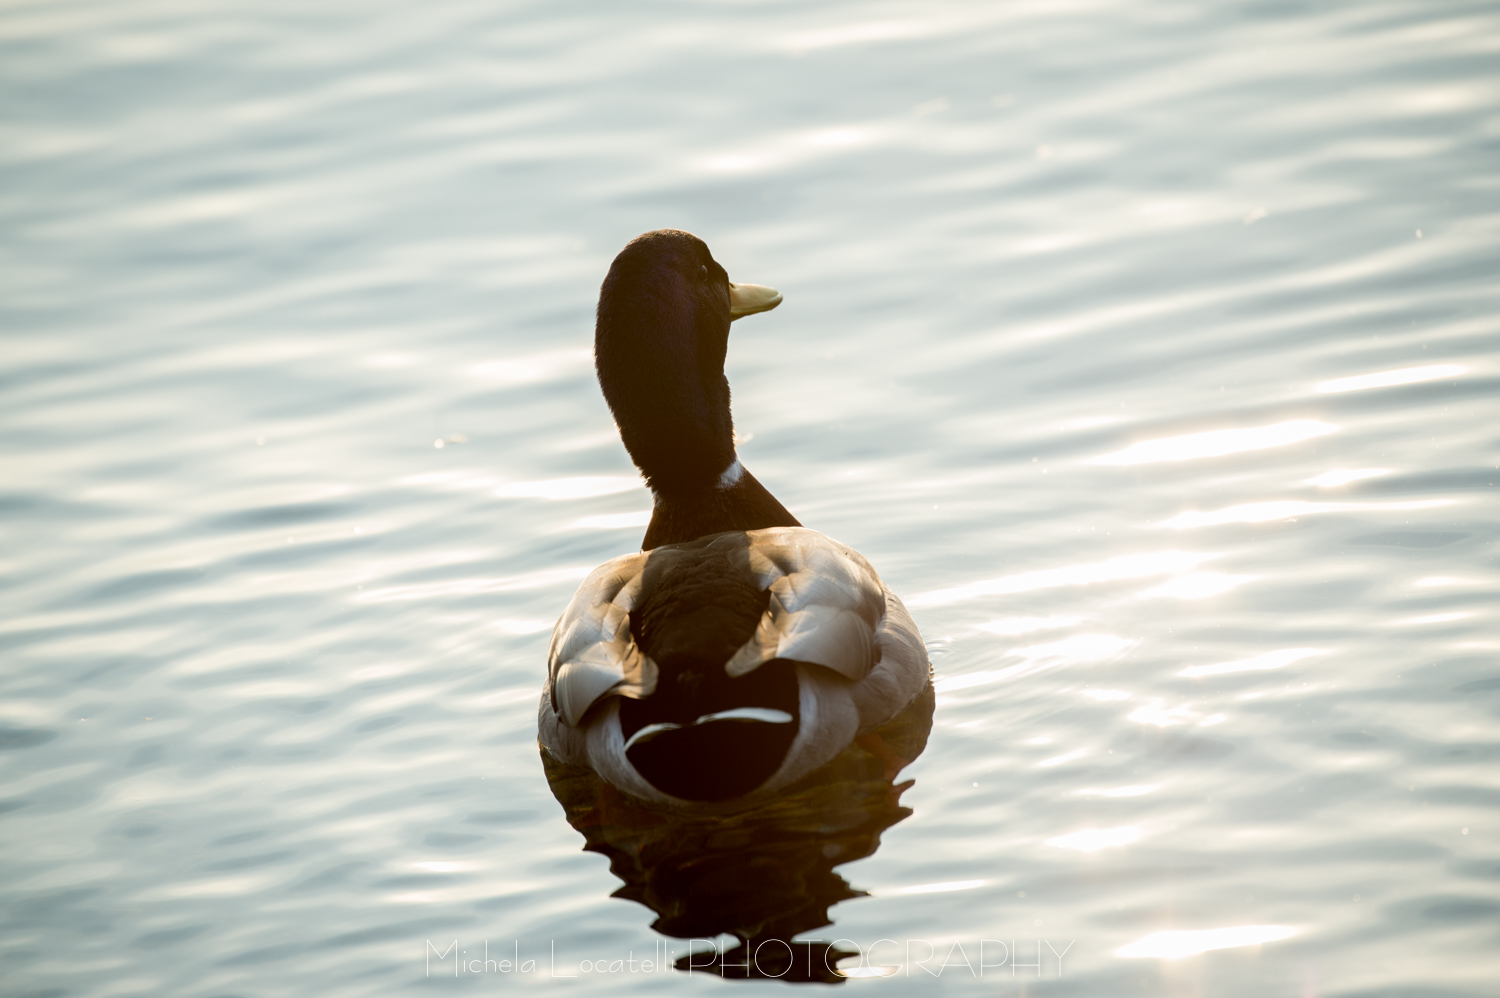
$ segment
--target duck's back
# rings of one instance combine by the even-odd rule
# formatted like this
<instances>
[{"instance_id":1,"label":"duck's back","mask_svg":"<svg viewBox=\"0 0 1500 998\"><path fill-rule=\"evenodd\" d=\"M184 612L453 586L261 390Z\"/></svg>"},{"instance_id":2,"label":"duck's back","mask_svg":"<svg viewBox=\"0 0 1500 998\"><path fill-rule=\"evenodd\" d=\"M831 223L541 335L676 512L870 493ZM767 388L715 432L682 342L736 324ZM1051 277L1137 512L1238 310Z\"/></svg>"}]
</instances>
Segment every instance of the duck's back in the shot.
<instances>
[{"instance_id":1,"label":"duck's back","mask_svg":"<svg viewBox=\"0 0 1500 998\"><path fill-rule=\"evenodd\" d=\"M727 532L616 559L588 576L556 627L549 655L549 695L542 705L543 744L563 761L588 761L598 769L603 755L624 756L637 772L620 774L624 783L644 782L672 797L701 800L722 799L787 784L823 762L858 733L882 725L914 699L929 679L926 653L912 620L862 555L805 527Z\"/></svg>"}]
</instances>

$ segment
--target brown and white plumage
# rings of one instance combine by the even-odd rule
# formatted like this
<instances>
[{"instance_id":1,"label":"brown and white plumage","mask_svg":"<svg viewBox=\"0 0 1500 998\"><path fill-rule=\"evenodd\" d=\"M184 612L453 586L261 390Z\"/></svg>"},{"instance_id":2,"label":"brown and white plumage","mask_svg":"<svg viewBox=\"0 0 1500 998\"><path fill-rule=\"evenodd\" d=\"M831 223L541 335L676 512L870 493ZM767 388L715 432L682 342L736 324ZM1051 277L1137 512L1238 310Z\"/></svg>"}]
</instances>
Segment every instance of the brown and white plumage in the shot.
<instances>
[{"instance_id":1,"label":"brown and white plumage","mask_svg":"<svg viewBox=\"0 0 1500 998\"><path fill-rule=\"evenodd\" d=\"M548 691L540 707L541 743L561 762L588 766L622 789L645 800L671 801L630 765L615 697L644 700L656 693L662 670L639 645L631 631L630 616L643 596L647 565L691 561L703 548L743 552L746 571L769 598L753 633L720 667L736 679L778 660L795 664L800 691L797 733L783 761L755 793L775 793L826 763L858 735L885 724L911 702L927 684L929 668L925 649L909 613L861 554L815 531L799 527L720 533L698 544L671 545L614 559L594 571L580 587L556 627L549 652ZM730 719L710 723L756 723Z\"/></svg>"},{"instance_id":2,"label":"brown and white plumage","mask_svg":"<svg viewBox=\"0 0 1500 998\"><path fill-rule=\"evenodd\" d=\"M928 686L931 666L911 615L859 553L799 524L743 467L734 453L728 386L722 371L731 321L781 302L774 289L731 284L702 241L687 233L663 229L632 241L615 260L601 290L595 341L599 379L629 452L653 489L656 507L641 552L618 557L589 574L557 624L550 647L547 686L539 708L539 737L544 750L560 762L590 767L605 780L641 800L662 804L761 799L793 784L832 759L856 737L892 720Z\"/></svg>"}]
</instances>

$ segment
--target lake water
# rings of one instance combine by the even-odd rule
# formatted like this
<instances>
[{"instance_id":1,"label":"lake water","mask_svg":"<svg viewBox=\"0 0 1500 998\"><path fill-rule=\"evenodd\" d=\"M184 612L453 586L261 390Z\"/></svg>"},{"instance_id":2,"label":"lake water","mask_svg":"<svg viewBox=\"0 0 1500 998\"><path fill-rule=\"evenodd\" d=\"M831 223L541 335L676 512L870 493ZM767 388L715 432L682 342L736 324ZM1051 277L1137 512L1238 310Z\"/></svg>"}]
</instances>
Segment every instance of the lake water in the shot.
<instances>
[{"instance_id":1,"label":"lake water","mask_svg":"<svg viewBox=\"0 0 1500 998\"><path fill-rule=\"evenodd\" d=\"M850 941L896 976L846 985L888 995L1479 996L1500 981L1500 410L1500 10L1485 2L620 4L177 2L8 2L0 12L0 304L4 617L0 617L0 981L12 996L363 995L532 990L644 995L785 987L660 969L695 944L663 935L563 816L537 755L535 714L550 626L589 567L638 547L649 505L592 377L592 307L611 257L639 231L674 225L703 236L734 279L779 287L786 303L734 326L728 363L743 461L803 522L861 550L914 611L939 680L934 729L877 852L836 869L855 890L807 940ZM517 957L533 969L453 973L451 942L469 959Z\"/></svg>"}]
</instances>

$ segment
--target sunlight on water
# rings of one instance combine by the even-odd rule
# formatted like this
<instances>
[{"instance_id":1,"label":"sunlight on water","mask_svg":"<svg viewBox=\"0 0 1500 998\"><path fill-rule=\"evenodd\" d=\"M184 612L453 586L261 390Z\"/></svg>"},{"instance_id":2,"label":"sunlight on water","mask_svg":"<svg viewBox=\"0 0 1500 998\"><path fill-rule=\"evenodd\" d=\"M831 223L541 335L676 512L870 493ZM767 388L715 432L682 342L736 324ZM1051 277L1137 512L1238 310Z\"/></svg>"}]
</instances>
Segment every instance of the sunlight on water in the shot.
<instances>
[{"instance_id":1,"label":"sunlight on water","mask_svg":"<svg viewBox=\"0 0 1500 998\"><path fill-rule=\"evenodd\" d=\"M1310 657L1327 654L1326 650L1311 648L1292 648L1269 652L1242 660L1190 667L1180 671L1178 675L1189 677L1199 677L1249 671L1261 671L1279 669Z\"/></svg>"},{"instance_id":2,"label":"sunlight on water","mask_svg":"<svg viewBox=\"0 0 1500 998\"><path fill-rule=\"evenodd\" d=\"M1313 420L1294 420L1268 426L1215 431L1141 442L1116 453L1097 458L1092 463L1104 465L1130 465L1147 463L1184 461L1289 445L1337 431L1339 427Z\"/></svg>"},{"instance_id":3,"label":"sunlight on water","mask_svg":"<svg viewBox=\"0 0 1500 998\"><path fill-rule=\"evenodd\" d=\"M651 515L650 509L636 512L615 514L604 514L582 517L569 523L567 528L589 530L593 529L612 530L630 528L643 531L649 522Z\"/></svg>"},{"instance_id":4,"label":"sunlight on water","mask_svg":"<svg viewBox=\"0 0 1500 998\"><path fill-rule=\"evenodd\" d=\"M1044 570L969 584L964 586L918 594L904 601L911 606L938 606L981 597L1025 592L1064 586L1073 586L1161 575L1192 568L1214 556L1168 551L1156 553L1124 556L1104 562Z\"/></svg>"},{"instance_id":5,"label":"sunlight on water","mask_svg":"<svg viewBox=\"0 0 1500 998\"><path fill-rule=\"evenodd\" d=\"M1229 592L1243 584L1255 580L1255 576L1208 572L1193 572L1176 578L1140 593L1141 598L1161 597L1191 600L1211 598Z\"/></svg>"},{"instance_id":6,"label":"sunlight on water","mask_svg":"<svg viewBox=\"0 0 1500 998\"><path fill-rule=\"evenodd\" d=\"M1290 500L1243 504L1212 512L1184 512L1163 524L1176 529L1187 529L1233 523L1260 523L1277 520L1291 520L1298 517L1326 513L1351 512L1396 512L1427 509L1453 505L1455 500L1436 499L1398 502L1337 503Z\"/></svg>"},{"instance_id":7,"label":"sunlight on water","mask_svg":"<svg viewBox=\"0 0 1500 998\"><path fill-rule=\"evenodd\" d=\"M1141 840L1143 836L1142 830L1134 825L1108 829L1094 829L1084 830L1048 839L1047 844L1055 847L1089 853L1096 852L1102 849L1131 845Z\"/></svg>"},{"instance_id":8,"label":"sunlight on water","mask_svg":"<svg viewBox=\"0 0 1500 998\"><path fill-rule=\"evenodd\" d=\"M1084 788L1074 792L1080 796L1123 797L1130 797L1141 796L1155 791L1161 788L1162 784L1148 784L1150 785L1129 786L1107 789Z\"/></svg>"},{"instance_id":9,"label":"sunlight on water","mask_svg":"<svg viewBox=\"0 0 1500 998\"><path fill-rule=\"evenodd\" d=\"M639 479L625 476L587 476L581 477L503 484L491 493L498 498L541 498L555 500L568 500L589 498L635 490L641 487Z\"/></svg>"},{"instance_id":10,"label":"sunlight on water","mask_svg":"<svg viewBox=\"0 0 1500 998\"><path fill-rule=\"evenodd\" d=\"M875 976L889 995L1336 996L1493 994L1497 957L1497 488L1500 10L1457 0L1182 6L1147 0L1054 4L801 5L271 4L69 0L0 10L0 321L4 329L0 648L0 959L7 993L61 996L476 993L521 988L639 996L768 986L674 967L737 941L687 915L751 912L808 980ZM926 743L865 738L857 767L751 823L679 827L608 792L555 793L537 752L537 709L552 627L588 571L639 546L653 499L626 457L592 368L594 307L609 263L628 238L667 225L701 234L732 278L780 288L781 307L733 324L727 359L739 459L804 523L861 551L912 612L932 659L937 701Z\"/></svg>"},{"instance_id":11,"label":"sunlight on water","mask_svg":"<svg viewBox=\"0 0 1500 998\"><path fill-rule=\"evenodd\" d=\"M983 886L987 882L983 880L969 880L940 883L915 885L910 887L894 888L873 892L883 896L890 896L937 893L967 890Z\"/></svg>"},{"instance_id":12,"label":"sunlight on water","mask_svg":"<svg viewBox=\"0 0 1500 998\"><path fill-rule=\"evenodd\" d=\"M1213 950L1263 944L1289 938L1297 934L1299 930L1293 927L1272 925L1248 925L1218 929L1157 932L1143 938L1116 951L1116 955L1129 959L1152 958L1175 960Z\"/></svg>"},{"instance_id":13,"label":"sunlight on water","mask_svg":"<svg viewBox=\"0 0 1500 998\"><path fill-rule=\"evenodd\" d=\"M1467 367L1461 365L1445 364L1403 369L1330 380L1317 384L1317 391L1325 393L1336 393L1411 384L1443 378L1455 377L1468 371Z\"/></svg>"},{"instance_id":14,"label":"sunlight on water","mask_svg":"<svg viewBox=\"0 0 1500 998\"><path fill-rule=\"evenodd\" d=\"M1373 468L1354 470L1332 470L1307 480L1306 484L1314 485L1320 488L1333 488L1364 479L1390 474L1390 469L1377 469Z\"/></svg>"}]
</instances>

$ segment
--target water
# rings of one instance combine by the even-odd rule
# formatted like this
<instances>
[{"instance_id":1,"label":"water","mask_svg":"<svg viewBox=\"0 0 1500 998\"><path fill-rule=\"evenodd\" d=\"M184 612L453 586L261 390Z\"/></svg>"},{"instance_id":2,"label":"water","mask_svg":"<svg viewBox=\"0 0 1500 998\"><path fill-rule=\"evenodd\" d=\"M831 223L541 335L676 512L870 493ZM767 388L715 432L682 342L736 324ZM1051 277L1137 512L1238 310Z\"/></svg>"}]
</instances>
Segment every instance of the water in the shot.
<instances>
[{"instance_id":1,"label":"water","mask_svg":"<svg viewBox=\"0 0 1500 998\"><path fill-rule=\"evenodd\" d=\"M1500 831L1496 397L1500 384L1500 13L1485 3L1075 4L191 4L133 3L8 3L0 14L0 326L4 331L4 667L0 674L0 971L7 993L37 995L361 995L538 987L612 995L774 987L659 971L581 972L582 963L681 955L687 943L656 934L550 793L534 740L548 629L587 568L638 545L648 506L591 376L591 309L608 260L637 232L672 225L703 235L734 279L778 286L786 304L735 325L728 365L744 462L802 521L860 549L913 608L940 678L933 735L876 853L835 870L857 890L810 939L851 941L899 976L848 985L892 994L1483 995L1500 979ZM979 940L1003 940L1024 965L923 976L923 945L977 965ZM539 960L532 973L464 973L428 953L456 940L468 955Z\"/></svg>"}]
</instances>

